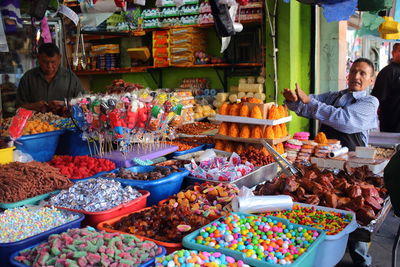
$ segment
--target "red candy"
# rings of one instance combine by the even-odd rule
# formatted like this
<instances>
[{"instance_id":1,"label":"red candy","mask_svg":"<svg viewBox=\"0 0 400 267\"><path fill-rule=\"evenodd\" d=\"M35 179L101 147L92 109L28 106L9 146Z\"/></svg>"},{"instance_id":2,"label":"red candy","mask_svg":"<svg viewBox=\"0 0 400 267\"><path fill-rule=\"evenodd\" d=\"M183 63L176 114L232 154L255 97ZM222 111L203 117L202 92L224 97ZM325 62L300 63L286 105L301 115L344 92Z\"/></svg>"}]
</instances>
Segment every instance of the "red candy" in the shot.
<instances>
[{"instance_id":1,"label":"red candy","mask_svg":"<svg viewBox=\"0 0 400 267\"><path fill-rule=\"evenodd\" d=\"M59 169L61 173L69 178L76 179L80 179L92 176L100 172L112 170L116 168L115 163L109 160L105 159L101 159L95 158L88 156L74 156L76 157L68 156L56 156L48 163L51 165Z\"/></svg>"}]
</instances>

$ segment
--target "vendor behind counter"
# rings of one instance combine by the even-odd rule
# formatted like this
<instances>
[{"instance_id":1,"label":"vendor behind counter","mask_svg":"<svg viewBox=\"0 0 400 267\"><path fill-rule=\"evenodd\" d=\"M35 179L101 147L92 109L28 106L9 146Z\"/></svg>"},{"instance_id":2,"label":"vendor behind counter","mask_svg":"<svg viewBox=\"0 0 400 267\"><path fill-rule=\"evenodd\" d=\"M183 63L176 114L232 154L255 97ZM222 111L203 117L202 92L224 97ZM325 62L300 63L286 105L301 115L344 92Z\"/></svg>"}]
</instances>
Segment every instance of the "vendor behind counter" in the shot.
<instances>
[{"instance_id":1,"label":"vendor behind counter","mask_svg":"<svg viewBox=\"0 0 400 267\"><path fill-rule=\"evenodd\" d=\"M40 45L38 52L38 62L39 66L27 71L21 79L17 91L17 107L22 107L33 110L39 111L43 111L49 106L59 106L64 104L64 99L68 99L76 97L84 91L78 77L70 70L60 66L61 60L61 55L58 47L52 43L48 43Z\"/></svg>"}]
</instances>

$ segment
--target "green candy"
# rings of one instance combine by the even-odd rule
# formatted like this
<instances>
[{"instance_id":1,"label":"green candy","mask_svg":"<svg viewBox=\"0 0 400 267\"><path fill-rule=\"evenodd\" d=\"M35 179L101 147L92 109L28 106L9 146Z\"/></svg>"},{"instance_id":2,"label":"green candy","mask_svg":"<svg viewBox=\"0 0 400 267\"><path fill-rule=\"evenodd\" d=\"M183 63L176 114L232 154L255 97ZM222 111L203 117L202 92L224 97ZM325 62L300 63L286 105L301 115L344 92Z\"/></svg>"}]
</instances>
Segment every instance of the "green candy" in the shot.
<instances>
[{"instance_id":1,"label":"green candy","mask_svg":"<svg viewBox=\"0 0 400 267\"><path fill-rule=\"evenodd\" d=\"M50 251L51 251L52 255L57 256L62 252L56 247L52 247Z\"/></svg>"},{"instance_id":2,"label":"green candy","mask_svg":"<svg viewBox=\"0 0 400 267\"><path fill-rule=\"evenodd\" d=\"M122 264L133 265L134 263L134 261L126 259L121 259L120 262Z\"/></svg>"},{"instance_id":3,"label":"green candy","mask_svg":"<svg viewBox=\"0 0 400 267\"><path fill-rule=\"evenodd\" d=\"M73 256L74 258L79 259L81 257L85 257L87 254L87 252L83 251L77 251L79 252L75 252Z\"/></svg>"}]
</instances>

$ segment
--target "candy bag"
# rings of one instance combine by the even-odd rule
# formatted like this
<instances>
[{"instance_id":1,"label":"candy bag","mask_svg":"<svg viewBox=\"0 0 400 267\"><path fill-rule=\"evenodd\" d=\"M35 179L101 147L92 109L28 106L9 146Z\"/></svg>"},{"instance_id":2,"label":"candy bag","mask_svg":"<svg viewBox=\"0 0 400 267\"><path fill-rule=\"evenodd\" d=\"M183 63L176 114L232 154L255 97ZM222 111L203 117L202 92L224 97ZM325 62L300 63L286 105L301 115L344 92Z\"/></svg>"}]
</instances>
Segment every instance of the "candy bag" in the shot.
<instances>
[{"instance_id":1,"label":"candy bag","mask_svg":"<svg viewBox=\"0 0 400 267\"><path fill-rule=\"evenodd\" d=\"M33 115L33 111L22 108L18 108L16 115L13 118L10 126L8 131L11 138L14 141L23 135L22 134L22 133L25 126L30 117Z\"/></svg>"}]
</instances>

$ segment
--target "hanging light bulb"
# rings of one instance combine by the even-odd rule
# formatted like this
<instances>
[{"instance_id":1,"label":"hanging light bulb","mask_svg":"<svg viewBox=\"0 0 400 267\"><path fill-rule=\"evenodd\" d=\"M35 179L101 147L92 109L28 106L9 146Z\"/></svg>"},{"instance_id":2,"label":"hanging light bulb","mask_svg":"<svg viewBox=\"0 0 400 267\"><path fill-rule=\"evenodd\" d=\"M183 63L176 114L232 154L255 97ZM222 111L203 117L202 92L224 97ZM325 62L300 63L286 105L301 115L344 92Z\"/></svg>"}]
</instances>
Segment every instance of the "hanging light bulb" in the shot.
<instances>
[{"instance_id":1,"label":"hanging light bulb","mask_svg":"<svg viewBox=\"0 0 400 267\"><path fill-rule=\"evenodd\" d=\"M36 41L39 42L41 36L41 32L40 29L37 29L36 36Z\"/></svg>"}]
</instances>

